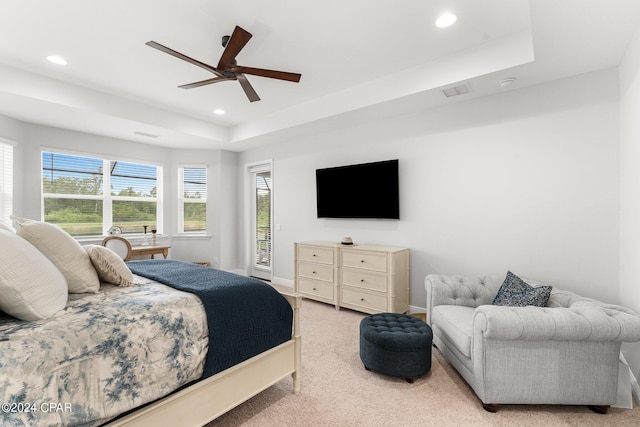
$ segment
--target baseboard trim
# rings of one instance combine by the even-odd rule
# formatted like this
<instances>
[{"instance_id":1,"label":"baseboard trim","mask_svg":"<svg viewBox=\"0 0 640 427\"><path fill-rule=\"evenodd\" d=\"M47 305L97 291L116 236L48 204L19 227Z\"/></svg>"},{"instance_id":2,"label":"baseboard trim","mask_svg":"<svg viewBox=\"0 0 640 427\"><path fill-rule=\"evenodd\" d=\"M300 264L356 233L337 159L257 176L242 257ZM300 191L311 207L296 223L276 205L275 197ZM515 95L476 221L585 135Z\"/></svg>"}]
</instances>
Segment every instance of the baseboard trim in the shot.
<instances>
[{"instance_id":1,"label":"baseboard trim","mask_svg":"<svg viewBox=\"0 0 640 427\"><path fill-rule=\"evenodd\" d=\"M412 313L426 313L426 309L427 308L410 305L409 308L409 312Z\"/></svg>"},{"instance_id":2,"label":"baseboard trim","mask_svg":"<svg viewBox=\"0 0 640 427\"><path fill-rule=\"evenodd\" d=\"M273 276L275 277L272 277L272 283L289 287L293 288L294 286L294 281L290 279L288 279L277 277Z\"/></svg>"}]
</instances>

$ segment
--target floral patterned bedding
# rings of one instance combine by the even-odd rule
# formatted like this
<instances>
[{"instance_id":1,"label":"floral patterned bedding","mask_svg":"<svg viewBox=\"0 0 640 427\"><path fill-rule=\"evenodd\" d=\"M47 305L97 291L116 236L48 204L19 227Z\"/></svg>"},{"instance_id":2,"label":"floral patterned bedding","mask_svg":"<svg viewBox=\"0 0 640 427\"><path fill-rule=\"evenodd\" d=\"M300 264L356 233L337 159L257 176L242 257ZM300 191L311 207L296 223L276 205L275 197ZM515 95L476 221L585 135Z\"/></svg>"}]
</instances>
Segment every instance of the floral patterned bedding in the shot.
<instances>
[{"instance_id":1,"label":"floral patterned bedding","mask_svg":"<svg viewBox=\"0 0 640 427\"><path fill-rule=\"evenodd\" d=\"M0 426L21 426L98 425L124 412L167 395L181 386L201 377L208 348L208 329L204 310L198 297L137 276L138 287L124 287L102 284L98 294L70 294L66 309L53 319L31 322L20 321L4 315L0 315Z\"/></svg>"}]
</instances>

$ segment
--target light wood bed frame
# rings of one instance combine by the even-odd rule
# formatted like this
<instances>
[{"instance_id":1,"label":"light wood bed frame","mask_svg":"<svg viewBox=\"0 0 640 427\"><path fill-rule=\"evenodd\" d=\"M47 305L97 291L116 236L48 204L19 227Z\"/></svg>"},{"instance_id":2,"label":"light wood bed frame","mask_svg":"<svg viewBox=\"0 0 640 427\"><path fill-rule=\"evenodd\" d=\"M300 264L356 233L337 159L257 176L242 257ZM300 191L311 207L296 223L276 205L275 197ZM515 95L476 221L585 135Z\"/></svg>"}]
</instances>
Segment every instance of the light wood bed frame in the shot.
<instances>
[{"instance_id":1,"label":"light wood bed frame","mask_svg":"<svg viewBox=\"0 0 640 427\"><path fill-rule=\"evenodd\" d=\"M295 289L290 293L274 285L293 307L293 323L291 340L264 352L180 391L155 402L112 422L107 424L107 427L124 427L169 425L179 427L192 427L204 425L249 399L289 375L293 377L293 393L298 394L300 390L301 370L301 356L300 315L301 298Z\"/></svg>"}]
</instances>

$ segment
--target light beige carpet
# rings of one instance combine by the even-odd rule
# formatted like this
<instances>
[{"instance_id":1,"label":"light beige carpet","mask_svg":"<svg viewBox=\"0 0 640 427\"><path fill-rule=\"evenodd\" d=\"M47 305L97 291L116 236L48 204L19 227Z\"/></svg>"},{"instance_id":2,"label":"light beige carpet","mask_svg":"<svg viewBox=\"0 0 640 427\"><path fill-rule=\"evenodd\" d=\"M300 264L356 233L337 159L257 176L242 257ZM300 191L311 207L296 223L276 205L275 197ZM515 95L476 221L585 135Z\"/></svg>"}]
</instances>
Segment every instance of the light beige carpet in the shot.
<instances>
[{"instance_id":1,"label":"light beige carpet","mask_svg":"<svg viewBox=\"0 0 640 427\"><path fill-rule=\"evenodd\" d=\"M292 381L287 378L210 423L207 427L241 426L492 426L640 426L640 409L627 410L611 408L608 415L599 415L582 406L504 406L495 414L484 411L479 400L459 375L443 358L437 349L433 348L431 372L410 385L403 380L382 376L365 370L359 358L359 322L366 315L348 310L335 311L335 307L305 299L302 304L301 319L303 365L301 394L292 395Z\"/></svg>"}]
</instances>

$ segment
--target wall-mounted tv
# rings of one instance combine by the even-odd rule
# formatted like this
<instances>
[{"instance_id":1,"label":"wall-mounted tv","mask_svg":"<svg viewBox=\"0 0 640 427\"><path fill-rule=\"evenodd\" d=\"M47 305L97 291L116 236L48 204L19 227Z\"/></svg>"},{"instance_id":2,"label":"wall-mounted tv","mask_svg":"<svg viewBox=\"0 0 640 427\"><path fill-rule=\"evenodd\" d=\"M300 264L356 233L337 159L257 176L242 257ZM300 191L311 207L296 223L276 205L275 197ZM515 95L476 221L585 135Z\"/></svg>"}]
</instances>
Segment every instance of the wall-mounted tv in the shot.
<instances>
[{"instance_id":1,"label":"wall-mounted tv","mask_svg":"<svg viewBox=\"0 0 640 427\"><path fill-rule=\"evenodd\" d=\"M398 159L385 161L320 169L316 171L317 218L392 219L399 219L399 194Z\"/></svg>"}]
</instances>

